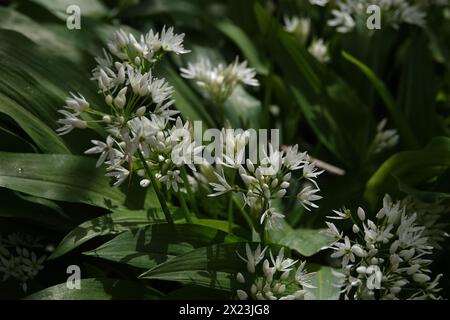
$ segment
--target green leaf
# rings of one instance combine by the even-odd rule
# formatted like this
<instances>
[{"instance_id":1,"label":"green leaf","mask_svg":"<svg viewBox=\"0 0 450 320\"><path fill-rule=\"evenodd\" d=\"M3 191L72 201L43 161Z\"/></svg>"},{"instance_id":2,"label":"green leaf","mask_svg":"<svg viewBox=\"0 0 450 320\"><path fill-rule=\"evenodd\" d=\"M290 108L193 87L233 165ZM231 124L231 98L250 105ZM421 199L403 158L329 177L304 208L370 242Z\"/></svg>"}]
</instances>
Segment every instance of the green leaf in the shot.
<instances>
[{"instance_id":1,"label":"green leaf","mask_svg":"<svg viewBox=\"0 0 450 320\"><path fill-rule=\"evenodd\" d=\"M80 8L81 17L102 17L107 15L108 11L102 2L98 0L30 0L33 2L45 8L51 12L57 17L65 21L69 15L66 10L69 6L74 5ZM70 13L73 14L73 12Z\"/></svg>"},{"instance_id":2,"label":"green leaf","mask_svg":"<svg viewBox=\"0 0 450 320\"><path fill-rule=\"evenodd\" d=\"M332 273L332 268L328 267L324 267L322 266L316 273L315 277L313 278L312 285L316 288L306 288L306 291L312 295L314 300L339 300L340 292L340 288L333 285L336 281Z\"/></svg>"},{"instance_id":3,"label":"green leaf","mask_svg":"<svg viewBox=\"0 0 450 320\"><path fill-rule=\"evenodd\" d=\"M450 167L450 138L444 137L435 137L423 150L399 152L385 161L372 176L367 183L365 193L365 197L373 206L379 198L383 197L385 193L390 193L386 190L388 185L388 180L394 176L399 178L402 181L412 186L417 183L423 182L436 174L435 168L446 168Z\"/></svg>"},{"instance_id":4,"label":"green leaf","mask_svg":"<svg viewBox=\"0 0 450 320\"><path fill-rule=\"evenodd\" d=\"M164 215L161 209L151 208L146 211L142 210L124 210L126 209L115 210L113 213L101 216L84 222L68 233L55 249L49 259L54 259L61 256L85 243L93 238L104 235L113 235L154 223L160 223L165 221Z\"/></svg>"},{"instance_id":5,"label":"green leaf","mask_svg":"<svg viewBox=\"0 0 450 320\"><path fill-rule=\"evenodd\" d=\"M307 228L292 229L285 221L280 228L275 228L270 231L271 242L277 244L287 247L298 252L304 256L308 257L313 255L321 250L321 248L328 244L329 244L329 239L320 233L324 230L322 229L305 229Z\"/></svg>"},{"instance_id":6,"label":"green leaf","mask_svg":"<svg viewBox=\"0 0 450 320\"><path fill-rule=\"evenodd\" d=\"M257 72L263 75L268 75L268 68L264 65L259 56L257 49L252 42L250 38L246 35L244 31L236 25L228 21L223 20L216 23L214 26L222 32L235 43L242 52L245 57L248 61L251 67L255 68Z\"/></svg>"},{"instance_id":7,"label":"green leaf","mask_svg":"<svg viewBox=\"0 0 450 320\"><path fill-rule=\"evenodd\" d=\"M0 7L0 28L15 31L24 35L36 44L45 44L45 48L56 54L65 55L63 56L82 65L83 59L87 56L82 54L79 50L77 50L71 41L72 37L62 36L52 31L52 29L47 26L42 25L36 22L27 16L20 13L10 8L4 8ZM68 31L65 25L61 26L67 32Z\"/></svg>"},{"instance_id":8,"label":"green leaf","mask_svg":"<svg viewBox=\"0 0 450 320\"><path fill-rule=\"evenodd\" d=\"M231 290L231 284L233 280L231 274L237 272L243 265L242 260L237 256L236 251L241 252L245 252L245 243L236 243L232 244L218 244L200 248L171 259L149 270L141 275L142 278L151 279L158 279L162 280L179 281L183 283L209 287L227 291Z\"/></svg>"},{"instance_id":9,"label":"green leaf","mask_svg":"<svg viewBox=\"0 0 450 320\"><path fill-rule=\"evenodd\" d=\"M391 116L393 121L397 128L402 141L410 148L414 148L418 147L418 143L416 138L411 128L406 121L406 117L396 103L390 92L381 79L379 79L375 73L366 65L348 53L346 52L342 52L343 57L362 71L372 83L378 92L380 96L384 102L387 109Z\"/></svg>"},{"instance_id":10,"label":"green leaf","mask_svg":"<svg viewBox=\"0 0 450 320\"><path fill-rule=\"evenodd\" d=\"M25 298L25 300L92 300L139 299L139 300L143 299L147 300L160 298L161 294L154 289L146 287L141 283L124 280L105 278L92 278L90 279L81 279L81 289L69 289L66 283L56 285L35 293Z\"/></svg>"},{"instance_id":11,"label":"green leaf","mask_svg":"<svg viewBox=\"0 0 450 320\"><path fill-rule=\"evenodd\" d=\"M18 194L8 189L0 188L0 198L2 199L2 203L0 207L0 217L11 219L16 219L22 222L31 222L33 226L43 226L55 230L66 232L72 225L71 221L58 212L51 209L45 204L33 203L25 201L18 197ZM46 199L41 199L44 203Z\"/></svg>"},{"instance_id":12,"label":"green leaf","mask_svg":"<svg viewBox=\"0 0 450 320\"><path fill-rule=\"evenodd\" d=\"M181 224L173 226L166 224L154 224L149 226L130 231L123 232L112 240L104 244L96 249L85 253L92 256L128 264L140 268L149 269L171 259L176 256L186 253L200 247L216 243L238 241L236 237L219 230L194 224Z\"/></svg>"},{"instance_id":13,"label":"green leaf","mask_svg":"<svg viewBox=\"0 0 450 320\"><path fill-rule=\"evenodd\" d=\"M11 152L20 152L29 151L38 152L38 150L33 144L17 134L6 128L0 126L0 150Z\"/></svg>"},{"instance_id":14,"label":"green leaf","mask_svg":"<svg viewBox=\"0 0 450 320\"><path fill-rule=\"evenodd\" d=\"M110 187L109 178L104 176L103 169L95 167L95 160L86 157L69 155L64 155L24 154L0 152L0 186L39 197L54 200L72 202L80 202L109 209L121 206L125 201L125 195L117 188Z\"/></svg>"},{"instance_id":15,"label":"green leaf","mask_svg":"<svg viewBox=\"0 0 450 320\"><path fill-rule=\"evenodd\" d=\"M30 137L43 152L54 153L70 153L69 149L66 146L61 138L57 135L55 131L50 128L42 121L0 92L0 113L4 113L13 119Z\"/></svg>"}]
</instances>

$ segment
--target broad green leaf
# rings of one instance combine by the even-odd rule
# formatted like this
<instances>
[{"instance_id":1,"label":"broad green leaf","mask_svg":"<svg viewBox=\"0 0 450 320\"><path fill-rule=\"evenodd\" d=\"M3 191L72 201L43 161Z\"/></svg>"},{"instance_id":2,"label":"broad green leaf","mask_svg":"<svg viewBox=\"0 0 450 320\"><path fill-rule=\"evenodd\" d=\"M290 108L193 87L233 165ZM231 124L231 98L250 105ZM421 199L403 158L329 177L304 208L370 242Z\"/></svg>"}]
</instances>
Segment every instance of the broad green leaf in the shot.
<instances>
[{"instance_id":1,"label":"broad green leaf","mask_svg":"<svg viewBox=\"0 0 450 320\"><path fill-rule=\"evenodd\" d=\"M84 253L93 256L128 264L140 268L149 269L169 260L174 257L188 252L200 247L217 243L238 241L238 238L216 229L192 224L181 224L172 226L163 223L159 224L155 224L135 230L125 231L113 239L94 250Z\"/></svg>"},{"instance_id":2,"label":"broad green leaf","mask_svg":"<svg viewBox=\"0 0 450 320\"><path fill-rule=\"evenodd\" d=\"M0 150L11 152L20 152L29 151L38 152L38 149L31 143L19 135L6 128L5 128L0 125Z\"/></svg>"},{"instance_id":3,"label":"broad green leaf","mask_svg":"<svg viewBox=\"0 0 450 320\"><path fill-rule=\"evenodd\" d=\"M69 15L69 13L73 15L73 11L67 13L67 8L72 5L77 6L80 10L81 17L101 17L107 15L108 11L102 2L98 0L29 0L45 8L51 12L57 17L65 21Z\"/></svg>"},{"instance_id":4,"label":"broad green leaf","mask_svg":"<svg viewBox=\"0 0 450 320\"><path fill-rule=\"evenodd\" d=\"M21 154L0 152L0 186L39 197L54 200L72 202L80 202L109 209L121 206L125 201L125 195L117 188L110 187L109 178L104 176L103 169L95 167L95 160L87 157L68 155Z\"/></svg>"},{"instance_id":5,"label":"broad green leaf","mask_svg":"<svg viewBox=\"0 0 450 320\"><path fill-rule=\"evenodd\" d=\"M316 271L316 275L313 279L312 284L315 288L306 288L306 291L312 295L312 299L317 300L339 300L340 292L340 288L335 285L336 281L335 277L332 273L332 268L328 267L323 267Z\"/></svg>"},{"instance_id":6,"label":"broad green leaf","mask_svg":"<svg viewBox=\"0 0 450 320\"><path fill-rule=\"evenodd\" d=\"M239 258L236 252L245 252L245 243L240 243L224 244L222 243L196 249L187 253L171 259L149 270L141 275L142 278L178 281L183 283L209 287L229 291L232 287L232 274L246 267L244 262Z\"/></svg>"},{"instance_id":7,"label":"broad green leaf","mask_svg":"<svg viewBox=\"0 0 450 320\"><path fill-rule=\"evenodd\" d=\"M113 300L117 299L121 300L126 299L135 299L142 300L157 299L162 296L159 292L140 283L124 280L104 278L81 279L81 289L69 289L66 283L56 285L35 293L25 298L25 300Z\"/></svg>"},{"instance_id":8,"label":"broad green leaf","mask_svg":"<svg viewBox=\"0 0 450 320\"><path fill-rule=\"evenodd\" d=\"M65 36L61 36L53 32L49 28L34 21L31 18L16 11L11 8L0 8L0 28L3 29L12 30L20 33L24 35L35 43L37 44L41 44L45 43L45 47L55 53L63 55L73 61L75 61L81 65L85 57L79 50L75 50L76 48L70 40L72 38ZM67 31L66 25L62 25L61 27Z\"/></svg>"},{"instance_id":9,"label":"broad green leaf","mask_svg":"<svg viewBox=\"0 0 450 320\"><path fill-rule=\"evenodd\" d=\"M323 229L305 229L307 228L292 229L287 223L283 223L280 228L275 228L270 231L271 242L277 244L287 247L298 252L304 256L308 257L313 255L320 251L322 247L323 247L329 243L329 239L322 234Z\"/></svg>"},{"instance_id":10,"label":"broad green leaf","mask_svg":"<svg viewBox=\"0 0 450 320\"><path fill-rule=\"evenodd\" d=\"M435 169L441 170L440 168L446 169L450 167L450 138L446 137L435 137L423 150L413 151L406 151L397 153L385 161L372 176L367 183L365 193L365 197L373 204L386 193L388 180L394 176L398 178L402 181L413 186L415 184L430 178L436 173Z\"/></svg>"},{"instance_id":11,"label":"broad green leaf","mask_svg":"<svg viewBox=\"0 0 450 320\"><path fill-rule=\"evenodd\" d=\"M405 49L401 51L403 54L401 58L402 66L401 78L399 80L399 105L405 114L406 120L411 128L420 133L417 137L422 145L426 144L432 137L445 134L445 130L439 120L436 110L436 97L438 89L438 81L434 68L434 62L430 52L429 43L426 39L425 35L421 33L416 33L407 42Z\"/></svg>"},{"instance_id":12,"label":"broad green leaf","mask_svg":"<svg viewBox=\"0 0 450 320\"><path fill-rule=\"evenodd\" d=\"M141 1L136 5L128 8L119 14L122 16L128 18L133 18L151 16L163 14L173 14L180 13L184 15L198 15L202 13L199 8L194 1L179 0L175 1L155 0L144 0L146 1Z\"/></svg>"},{"instance_id":13,"label":"broad green leaf","mask_svg":"<svg viewBox=\"0 0 450 320\"><path fill-rule=\"evenodd\" d=\"M123 209L117 210L110 214L104 215L87 221L81 224L68 233L52 253L49 259L54 259L61 256L85 243L93 238L104 235L113 235L147 225L155 223L161 223L165 221L163 213L161 209L151 208L145 211L143 210L135 210L137 211Z\"/></svg>"},{"instance_id":14,"label":"broad green leaf","mask_svg":"<svg viewBox=\"0 0 450 320\"><path fill-rule=\"evenodd\" d=\"M43 152L54 153L70 153L69 149L66 146L61 138L57 135L55 131L50 128L43 122L9 98L0 92L0 113L6 114L14 120L30 137Z\"/></svg>"},{"instance_id":15,"label":"broad green leaf","mask_svg":"<svg viewBox=\"0 0 450 320\"><path fill-rule=\"evenodd\" d=\"M0 217L17 220L22 222L32 223L33 226L42 226L54 230L65 232L71 228L72 224L70 220L63 216L58 212L49 208L47 204L32 203L27 201L23 201L17 194L10 190L2 188L0 188L0 198L2 199L2 203L0 207ZM43 202L47 199L41 199Z\"/></svg>"}]
</instances>

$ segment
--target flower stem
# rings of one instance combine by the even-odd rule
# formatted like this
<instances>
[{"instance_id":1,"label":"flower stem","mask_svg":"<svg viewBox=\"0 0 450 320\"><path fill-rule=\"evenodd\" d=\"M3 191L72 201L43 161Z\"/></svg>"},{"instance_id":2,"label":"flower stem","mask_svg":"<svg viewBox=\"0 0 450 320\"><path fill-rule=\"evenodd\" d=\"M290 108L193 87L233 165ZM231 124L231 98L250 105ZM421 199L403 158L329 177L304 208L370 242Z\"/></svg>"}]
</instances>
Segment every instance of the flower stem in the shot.
<instances>
[{"instance_id":1,"label":"flower stem","mask_svg":"<svg viewBox=\"0 0 450 320\"><path fill-rule=\"evenodd\" d=\"M233 202L235 206L236 206L243 216L250 228L251 229L253 229L254 228L253 223L251 218L239 202L233 194Z\"/></svg>"},{"instance_id":2,"label":"flower stem","mask_svg":"<svg viewBox=\"0 0 450 320\"><path fill-rule=\"evenodd\" d=\"M228 201L228 229L230 234L232 234L232 230L234 221L233 212L233 192L230 192L229 198ZM233 185L235 180L236 172L234 171L231 177L230 184L231 185Z\"/></svg>"},{"instance_id":3,"label":"flower stem","mask_svg":"<svg viewBox=\"0 0 450 320\"><path fill-rule=\"evenodd\" d=\"M149 167L146 162L141 150L139 148L137 151L140 159L143 165L145 171L151 182L156 194L159 201L167 222L168 224L173 225L173 220L168 207L164 196L160 189L154 176L151 172Z\"/></svg>"},{"instance_id":4,"label":"flower stem","mask_svg":"<svg viewBox=\"0 0 450 320\"><path fill-rule=\"evenodd\" d=\"M182 192L180 192L179 191L178 196L182 209L186 222L191 223L193 223L192 216L191 218L191 213L189 210L185 200L184 196Z\"/></svg>"},{"instance_id":5,"label":"flower stem","mask_svg":"<svg viewBox=\"0 0 450 320\"><path fill-rule=\"evenodd\" d=\"M198 215L199 215L199 210L195 201L195 198L190 184L188 179L185 167L183 166L180 171L181 172L181 176L183 180L187 192L189 197L189 200L195 213Z\"/></svg>"}]
</instances>

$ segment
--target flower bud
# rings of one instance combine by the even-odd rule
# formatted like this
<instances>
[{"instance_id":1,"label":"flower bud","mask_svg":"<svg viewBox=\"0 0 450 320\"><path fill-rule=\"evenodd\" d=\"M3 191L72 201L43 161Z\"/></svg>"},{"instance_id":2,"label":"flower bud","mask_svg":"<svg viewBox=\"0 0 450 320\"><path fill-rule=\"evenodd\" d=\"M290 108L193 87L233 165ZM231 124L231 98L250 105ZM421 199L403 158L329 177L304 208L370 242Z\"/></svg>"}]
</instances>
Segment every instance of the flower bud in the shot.
<instances>
[{"instance_id":1,"label":"flower bud","mask_svg":"<svg viewBox=\"0 0 450 320\"><path fill-rule=\"evenodd\" d=\"M140 186L144 188L147 188L149 186L150 182L150 180L146 179L142 179L140 182Z\"/></svg>"}]
</instances>

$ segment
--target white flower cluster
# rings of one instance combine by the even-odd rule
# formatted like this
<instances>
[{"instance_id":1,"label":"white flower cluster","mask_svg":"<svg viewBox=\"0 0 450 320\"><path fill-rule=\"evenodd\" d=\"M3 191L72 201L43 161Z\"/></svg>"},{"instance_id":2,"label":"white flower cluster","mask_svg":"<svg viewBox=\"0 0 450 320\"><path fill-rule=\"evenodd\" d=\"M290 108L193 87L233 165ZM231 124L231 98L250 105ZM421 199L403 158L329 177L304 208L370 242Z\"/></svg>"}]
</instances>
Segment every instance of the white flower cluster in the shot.
<instances>
[{"instance_id":1,"label":"white flower cluster","mask_svg":"<svg viewBox=\"0 0 450 320\"><path fill-rule=\"evenodd\" d=\"M189 123L183 124L181 120L173 118L178 112L169 108L173 103L172 95L173 89L165 80L153 77L152 70L155 64L168 52L183 54L187 52L183 47L184 34L174 34L173 29L164 27L159 35L151 30L137 41L133 35L122 30L115 32L113 39L108 45L109 53L104 49L104 57L96 57L97 65L93 72L93 80L97 81L99 90L104 96L108 111L91 106L83 96L72 94L66 101L66 105L60 112L66 117L57 121L64 126L56 130L65 135L74 128L87 128L91 121L84 121L81 116L98 117L99 119L92 122L103 124L108 134L106 141L91 140L95 146L87 150L85 154L100 154L97 164L98 167L104 162L107 166L107 175L115 178L115 187L125 181L135 169L139 176L145 176L143 157L157 179L166 184L167 188L178 191L181 182L179 167L182 163L175 164L171 159L171 153L178 148L189 147L180 145L181 141L176 129L189 129ZM144 178L140 184L144 187L148 186L150 181ZM190 148L193 153L196 148Z\"/></svg>"},{"instance_id":2,"label":"white flower cluster","mask_svg":"<svg viewBox=\"0 0 450 320\"><path fill-rule=\"evenodd\" d=\"M215 173L218 182L211 182L214 192L208 196L218 196L228 192L237 192L243 194L245 203L251 210L253 215L257 217L262 225L268 228L276 227L285 216L278 212L271 203L275 199L280 199L287 196L287 190L294 180L306 180L297 195L298 202L307 210L319 207L313 202L322 198L317 194L320 190L315 179L324 171L318 171L314 163L310 159L306 152L300 153L297 145L290 147L283 151L276 150L269 144L269 152L263 152L263 156L255 164L248 158L244 160L245 150L249 138L248 130L238 134L224 134L225 144L227 150L224 156L225 161L217 160L219 164ZM233 169L230 178L226 178L223 166ZM243 184L235 184L234 176L237 170ZM298 178L294 171L301 171Z\"/></svg>"},{"instance_id":3,"label":"white flower cluster","mask_svg":"<svg viewBox=\"0 0 450 320\"><path fill-rule=\"evenodd\" d=\"M337 258L342 258L342 271L335 273L346 299L439 299L439 281L441 274L432 280L428 266L433 261L428 258L434 248L429 244L429 240L425 235L425 227L417 224L417 214L408 212L401 202L393 202L387 194L383 200L383 206L376 215L376 221L368 219L363 209L359 207L355 217L349 210L335 211L334 219L351 219L353 223L352 229L355 240L350 240L349 236L343 234L333 223L327 222L328 227L327 234L335 240L330 247L334 252L330 257Z\"/></svg>"},{"instance_id":4,"label":"white flower cluster","mask_svg":"<svg viewBox=\"0 0 450 320\"><path fill-rule=\"evenodd\" d=\"M240 272L236 274L236 279L239 289L236 290L237 296L240 300L246 300L250 298L256 300L303 300L311 294L304 289L306 288L314 288L312 284L312 280L316 273L308 273L305 267L306 261L300 262L284 256L284 248L281 248L278 254L275 258L270 250L266 247L262 250L259 244L254 252L248 243L246 245L246 257L242 257L238 252L237 254L246 263L248 272L245 276ZM266 258L268 251L270 259Z\"/></svg>"},{"instance_id":5,"label":"white flower cluster","mask_svg":"<svg viewBox=\"0 0 450 320\"><path fill-rule=\"evenodd\" d=\"M371 148L375 154L380 153L384 151L392 148L398 144L399 140L399 136L396 129L385 129L387 123L387 119L385 117L377 126L377 131L374 140L373 140Z\"/></svg>"},{"instance_id":6,"label":"white flower cluster","mask_svg":"<svg viewBox=\"0 0 450 320\"><path fill-rule=\"evenodd\" d=\"M284 19L284 28L286 32L294 34L300 41L300 42L304 44L307 40L310 33L311 27L311 20L308 18L303 18L296 16L291 17L285 16Z\"/></svg>"},{"instance_id":7,"label":"white flower cluster","mask_svg":"<svg viewBox=\"0 0 450 320\"><path fill-rule=\"evenodd\" d=\"M299 18L298 16L294 16L290 18L286 16L284 18L284 27L285 31L294 35L295 35L302 44L306 43L308 39L311 27L311 20L308 18ZM323 39L319 38L314 38L308 46L308 50L312 56L316 58L319 62L324 63L328 62L330 59L328 45Z\"/></svg>"},{"instance_id":8,"label":"white flower cluster","mask_svg":"<svg viewBox=\"0 0 450 320\"><path fill-rule=\"evenodd\" d=\"M27 289L27 282L35 277L43 267L43 262L47 259L45 255L40 256L34 251L31 249L38 249L43 247L33 236L14 233L4 237L0 236L0 274L3 274L3 281L7 280L10 277L17 279L25 292Z\"/></svg>"},{"instance_id":9,"label":"white flower cluster","mask_svg":"<svg viewBox=\"0 0 450 320\"><path fill-rule=\"evenodd\" d=\"M328 48L328 44L323 41L325 40L318 38L320 39L314 39L311 43L308 49L312 56L316 58L319 62L324 63L326 63L330 61L329 51Z\"/></svg>"},{"instance_id":10,"label":"white flower cluster","mask_svg":"<svg viewBox=\"0 0 450 320\"><path fill-rule=\"evenodd\" d=\"M424 236L428 236L428 241L434 248L441 249L441 243L450 236L445 230L448 229L448 224L442 222L442 217L448 216L446 215L450 213L450 207L441 201L425 202L408 195L407 197L402 200L402 204L408 212L417 212L417 222L425 227Z\"/></svg>"},{"instance_id":11,"label":"white flower cluster","mask_svg":"<svg viewBox=\"0 0 450 320\"><path fill-rule=\"evenodd\" d=\"M337 32L344 33L352 31L356 24L356 20L358 16L367 17L366 9L371 5L377 5L381 10L383 24L395 27L402 23L410 24L424 27L426 23L426 11L427 7L422 0L412 1L408 0L337 0L336 5L331 12L333 17L328 21L328 25L336 28ZM324 6L329 2L326 0L310 0L311 3L317 5ZM439 5L444 5L446 1L436 1L432 4Z\"/></svg>"},{"instance_id":12,"label":"white flower cluster","mask_svg":"<svg viewBox=\"0 0 450 320\"><path fill-rule=\"evenodd\" d=\"M225 65L221 63L217 65L213 66L211 62L208 58L200 58L196 63L188 63L187 68L180 68L181 76L187 79L193 79L196 83L203 91L206 96L218 105L222 105L229 97L238 84L243 84L253 86L259 86L259 81L255 78L256 72L253 68L247 68L247 61L239 62L238 57L235 60L232 64Z\"/></svg>"}]
</instances>

